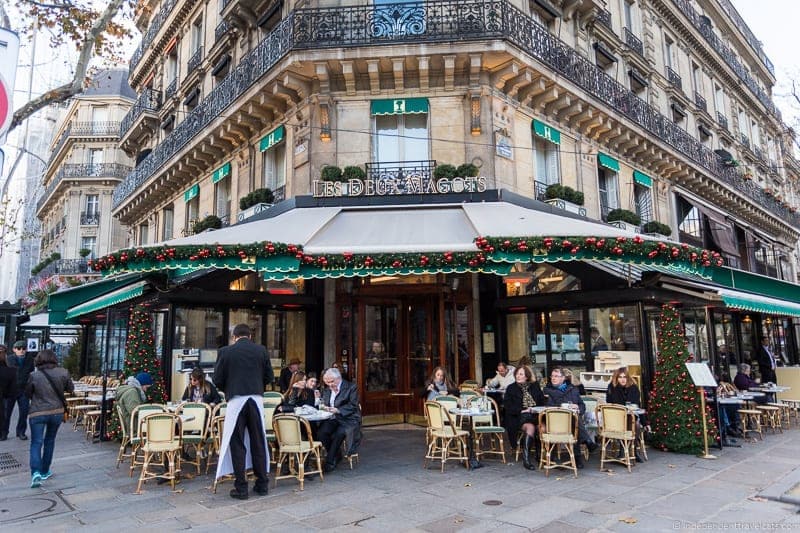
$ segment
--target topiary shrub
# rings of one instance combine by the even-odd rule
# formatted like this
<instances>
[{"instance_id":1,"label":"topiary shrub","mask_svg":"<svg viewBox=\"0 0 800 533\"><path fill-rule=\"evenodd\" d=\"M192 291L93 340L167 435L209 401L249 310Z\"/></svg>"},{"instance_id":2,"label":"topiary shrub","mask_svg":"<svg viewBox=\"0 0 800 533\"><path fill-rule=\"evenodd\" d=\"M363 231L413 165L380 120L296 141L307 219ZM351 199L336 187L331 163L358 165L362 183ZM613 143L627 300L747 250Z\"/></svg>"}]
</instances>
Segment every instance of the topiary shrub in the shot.
<instances>
[{"instance_id":1,"label":"topiary shrub","mask_svg":"<svg viewBox=\"0 0 800 533\"><path fill-rule=\"evenodd\" d=\"M262 203L270 204L274 202L274 193L268 188L259 188L247 194L239 200L239 206L242 211L257 204Z\"/></svg>"},{"instance_id":2,"label":"topiary shrub","mask_svg":"<svg viewBox=\"0 0 800 533\"><path fill-rule=\"evenodd\" d=\"M631 211L624 209L618 208L610 211L607 216L607 222L622 221L636 226L640 225L641 221L640 217L635 213Z\"/></svg>"},{"instance_id":3,"label":"topiary shrub","mask_svg":"<svg viewBox=\"0 0 800 533\"><path fill-rule=\"evenodd\" d=\"M667 236L671 235L672 231L669 225L662 223L658 221L651 221L643 224L642 231L645 233L653 233L662 235Z\"/></svg>"},{"instance_id":4,"label":"topiary shrub","mask_svg":"<svg viewBox=\"0 0 800 533\"><path fill-rule=\"evenodd\" d=\"M579 205L583 205L584 201L584 195L582 192L576 191L570 187L559 184L552 184L547 187L545 193L546 199L560 199Z\"/></svg>"},{"instance_id":5,"label":"topiary shrub","mask_svg":"<svg viewBox=\"0 0 800 533\"><path fill-rule=\"evenodd\" d=\"M342 177L342 171L338 166L326 165L321 170L321 180L328 182L336 182L341 181Z\"/></svg>"},{"instance_id":6,"label":"topiary shrub","mask_svg":"<svg viewBox=\"0 0 800 533\"><path fill-rule=\"evenodd\" d=\"M210 229L220 229L222 226L222 220L215 215L208 215L203 219L195 222L192 226L192 230L194 234Z\"/></svg>"},{"instance_id":7,"label":"topiary shrub","mask_svg":"<svg viewBox=\"0 0 800 533\"><path fill-rule=\"evenodd\" d=\"M81 248L78 253L81 258L84 258L91 254L91 250L86 248Z\"/></svg>"},{"instance_id":8,"label":"topiary shrub","mask_svg":"<svg viewBox=\"0 0 800 533\"><path fill-rule=\"evenodd\" d=\"M345 181L353 179L362 180L366 179L366 173L362 167L358 166L346 166L343 171L342 176Z\"/></svg>"},{"instance_id":9,"label":"topiary shrub","mask_svg":"<svg viewBox=\"0 0 800 533\"><path fill-rule=\"evenodd\" d=\"M470 163L466 163L459 166L456 171L456 175L459 177L474 177L478 176L479 171L478 167Z\"/></svg>"},{"instance_id":10,"label":"topiary shrub","mask_svg":"<svg viewBox=\"0 0 800 533\"><path fill-rule=\"evenodd\" d=\"M446 164L441 165L437 165L434 171L434 178L438 180L441 179L451 179L457 177L457 169L452 165Z\"/></svg>"}]
</instances>

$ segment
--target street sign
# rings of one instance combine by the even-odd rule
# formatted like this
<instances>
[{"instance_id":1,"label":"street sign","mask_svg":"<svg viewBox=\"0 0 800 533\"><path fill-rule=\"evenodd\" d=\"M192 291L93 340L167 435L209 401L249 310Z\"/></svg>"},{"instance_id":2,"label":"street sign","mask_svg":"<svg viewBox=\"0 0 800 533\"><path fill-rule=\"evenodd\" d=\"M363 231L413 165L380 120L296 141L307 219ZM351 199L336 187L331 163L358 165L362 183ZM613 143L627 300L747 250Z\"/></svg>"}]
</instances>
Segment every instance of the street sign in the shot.
<instances>
[{"instance_id":1,"label":"street sign","mask_svg":"<svg viewBox=\"0 0 800 533\"><path fill-rule=\"evenodd\" d=\"M4 28L0 28L0 147L4 144L7 130L10 126L13 115L13 109L12 104L19 49L19 38L16 33Z\"/></svg>"}]
</instances>

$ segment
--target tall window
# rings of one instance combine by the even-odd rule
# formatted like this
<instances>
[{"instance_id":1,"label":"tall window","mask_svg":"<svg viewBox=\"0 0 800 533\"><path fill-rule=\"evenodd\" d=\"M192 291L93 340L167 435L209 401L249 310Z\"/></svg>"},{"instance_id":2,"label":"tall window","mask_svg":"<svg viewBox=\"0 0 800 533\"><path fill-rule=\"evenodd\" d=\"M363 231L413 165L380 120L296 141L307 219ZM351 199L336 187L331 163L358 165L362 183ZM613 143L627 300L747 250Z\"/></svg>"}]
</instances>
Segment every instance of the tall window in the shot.
<instances>
[{"instance_id":1,"label":"tall window","mask_svg":"<svg viewBox=\"0 0 800 533\"><path fill-rule=\"evenodd\" d=\"M539 137L534 137L533 147L534 149L534 169L536 181L547 185L560 183L559 151L557 145Z\"/></svg>"},{"instance_id":2,"label":"tall window","mask_svg":"<svg viewBox=\"0 0 800 533\"><path fill-rule=\"evenodd\" d=\"M642 224L649 222L653 219L653 204L651 188L638 184L634 184L634 193L635 209L641 220Z\"/></svg>"},{"instance_id":3,"label":"tall window","mask_svg":"<svg viewBox=\"0 0 800 533\"><path fill-rule=\"evenodd\" d=\"M699 66L692 61L692 78L693 90L697 93L701 95L703 94L702 72Z\"/></svg>"},{"instance_id":4,"label":"tall window","mask_svg":"<svg viewBox=\"0 0 800 533\"><path fill-rule=\"evenodd\" d=\"M99 148L93 148L88 151L88 162L87 176L96 176L100 175L101 170L101 166L103 162L104 158L104 150Z\"/></svg>"},{"instance_id":5,"label":"tall window","mask_svg":"<svg viewBox=\"0 0 800 533\"><path fill-rule=\"evenodd\" d=\"M171 52L167 58L165 69L165 82L167 86L177 79L178 71L178 58L177 53L176 46Z\"/></svg>"},{"instance_id":6,"label":"tall window","mask_svg":"<svg viewBox=\"0 0 800 533\"><path fill-rule=\"evenodd\" d=\"M200 49L203 45L203 24L202 17L200 17L192 24L191 33L191 53L192 55Z\"/></svg>"},{"instance_id":7,"label":"tall window","mask_svg":"<svg viewBox=\"0 0 800 533\"><path fill-rule=\"evenodd\" d=\"M192 225L199 217L199 196L196 196L190 200L186 204L186 211L185 230L187 234L191 231Z\"/></svg>"},{"instance_id":8,"label":"tall window","mask_svg":"<svg viewBox=\"0 0 800 533\"><path fill-rule=\"evenodd\" d=\"M91 126L93 134L102 134L107 126L108 116L108 106L92 106L91 111L92 116L91 121L92 122Z\"/></svg>"},{"instance_id":9,"label":"tall window","mask_svg":"<svg viewBox=\"0 0 800 533\"><path fill-rule=\"evenodd\" d=\"M715 84L714 95L715 107L716 111L724 116L726 114L725 111L724 93L722 88L718 85Z\"/></svg>"},{"instance_id":10,"label":"tall window","mask_svg":"<svg viewBox=\"0 0 800 533\"><path fill-rule=\"evenodd\" d=\"M738 114L738 120L740 132L743 135L749 138L749 128L747 115L744 109L740 107Z\"/></svg>"},{"instance_id":11,"label":"tall window","mask_svg":"<svg viewBox=\"0 0 800 533\"><path fill-rule=\"evenodd\" d=\"M149 243L149 226L146 222L139 225L139 232L138 245L145 245Z\"/></svg>"},{"instance_id":12,"label":"tall window","mask_svg":"<svg viewBox=\"0 0 800 533\"><path fill-rule=\"evenodd\" d=\"M676 203L677 205L678 223L678 227L681 234L681 242L688 241L693 244L703 246L702 220L702 216L698 208L689 202L678 196Z\"/></svg>"},{"instance_id":13,"label":"tall window","mask_svg":"<svg viewBox=\"0 0 800 533\"><path fill-rule=\"evenodd\" d=\"M624 19L625 26L631 33L636 34L636 29L634 23L633 9L634 9L633 1L629 0L622 0L623 15Z\"/></svg>"},{"instance_id":14,"label":"tall window","mask_svg":"<svg viewBox=\"0 0 800 533\"><path fill-rule=\"evenodd\" d=\"M618 178L617 173L605 168L600 168L598 178L598 189L600 201L601 216L604 221L608 212L619 207L618 182Z\"/></svg>"},{"instance_id":15,"label":"tall window","mask_svg":"<svg viewBox=\"0 0 800 533\"><path fill-rule=\"evenodd\" d=\"M264 186L274 191L284 187L286 183L286 143L282 142L264 151L263 154L263 174Z\"/></svg>"},{"instance_id":16,"label":"tall window","mask_svg":"<svg viewBox=\"0 0 800 533\"><path fill-rule=\"evenodd\" d=\"M664 38L664 58L665 66L674 70L675 70L674 51L675 46L673 40L669 36L665 35Z\"/></svg>"},{"instance_id":17,"label":"tall window","mask_svg":"<svg viewBox=\"0 0 800 533\"><path fill-rule=\"evenodd\" d=\"M215 184L215 213L219 218L224 219L230 215L231 206L230 187L230 179L229 178L224 178Z\"/></svg>"},{"instance_id":18,"label":"tall window","mask_svg":"<svg viewBox=\"0 0 800 533\"><path fill-rule=\"evenodd\" d=\"M85 210L87 216L96 216L99 212L99 195L95 194L91 194L86 196L86 206Z\"/></svg>"},{"instance_id":19,"label":"tall window","mask_svg":"<svg viewBox=\"0 0 800 533\"><path fill-rule=\"evenodd\" d=\"M97 240L96 236L83 236L81 239L81 249L85 249L91 251L87 257L87 258L91 259L96 257L97 249Z\"/></svg>"},{"instance_id":20,"label":"tall window","mask_svg":"<svg viewBox=\"0 0 800 533\"><path fill-rule=\"evenodd\" d=\"M761 143L760 135L760 131L758 123L752 120L751 125L752 142L754 147L760 147Z\"/></svg>"},{"instance_id":21,"label":"tall window","mask_svg":"<svg viewBox=\"0 0 800 533\"><path fill-rule=\"evenodd\" d=\"M170 239L173 237L174 225L174 210L172 205L171 205L163 209L163 214L162 218L163 222L161 239L165 241Z\"/></svg>"},{"instance_id":22,"label":"tall window","mask_svg":"<svg viewBox=\"0 0 800 533\"><path fill-rule=\"evenodd\" d=\"M429 159L429 141L427 113L418 114L378 115L374 116L375 139L374 146L374 161L379 163L396 162L421 161Z\"/></svg>"}]
</instances>

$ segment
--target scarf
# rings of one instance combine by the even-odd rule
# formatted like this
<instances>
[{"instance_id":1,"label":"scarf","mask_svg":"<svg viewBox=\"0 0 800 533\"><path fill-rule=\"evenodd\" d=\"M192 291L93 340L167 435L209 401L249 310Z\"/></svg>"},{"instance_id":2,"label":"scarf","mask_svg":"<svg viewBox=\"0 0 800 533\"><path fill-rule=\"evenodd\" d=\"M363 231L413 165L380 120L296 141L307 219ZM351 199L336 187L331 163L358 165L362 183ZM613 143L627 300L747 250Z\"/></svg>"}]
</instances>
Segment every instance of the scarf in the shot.
<instances>
[{"instance_id":1,"label":"scarf","mask_svg":"<svg viewBox=\"0 0 800 533\"><path fill-rule=\"evenodd\" d=\"M127 379L125 384L136 388L139 394L141 402L145 402L147 401L145 393L141 385L135 377L132 376Z\"/></svg>"},{"instance_id":2,"label":"scarf","mask_svg":"<svg viewBox=\"0 0 800 533\"><path fill-rule=\"evenodd\" d=\"M559 390L564 393L567 389L568 385L565 380L565 382L563 382L556 388Z\"/></svg>"}]
</instances>

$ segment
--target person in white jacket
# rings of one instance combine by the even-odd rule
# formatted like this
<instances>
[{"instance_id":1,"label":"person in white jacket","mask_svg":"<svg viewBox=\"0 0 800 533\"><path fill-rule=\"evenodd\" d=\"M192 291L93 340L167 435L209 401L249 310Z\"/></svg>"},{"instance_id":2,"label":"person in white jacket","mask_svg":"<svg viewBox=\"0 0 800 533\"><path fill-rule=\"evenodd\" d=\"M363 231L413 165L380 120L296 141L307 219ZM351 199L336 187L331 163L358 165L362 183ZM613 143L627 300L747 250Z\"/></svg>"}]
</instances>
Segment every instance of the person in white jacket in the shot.
<instances>
[{"instance_id":1,"label":"person in white jacket","mask_svg":"<svg viewBox=\"0 0 800 533\"><path fill-rule=\"evenodd\" d=\"M497 364L497 374L492 378L487 381L487 387L498 389L504 389L515 381L514 374L515 368L502 361Z\"/></svg>"}]
</instances>

